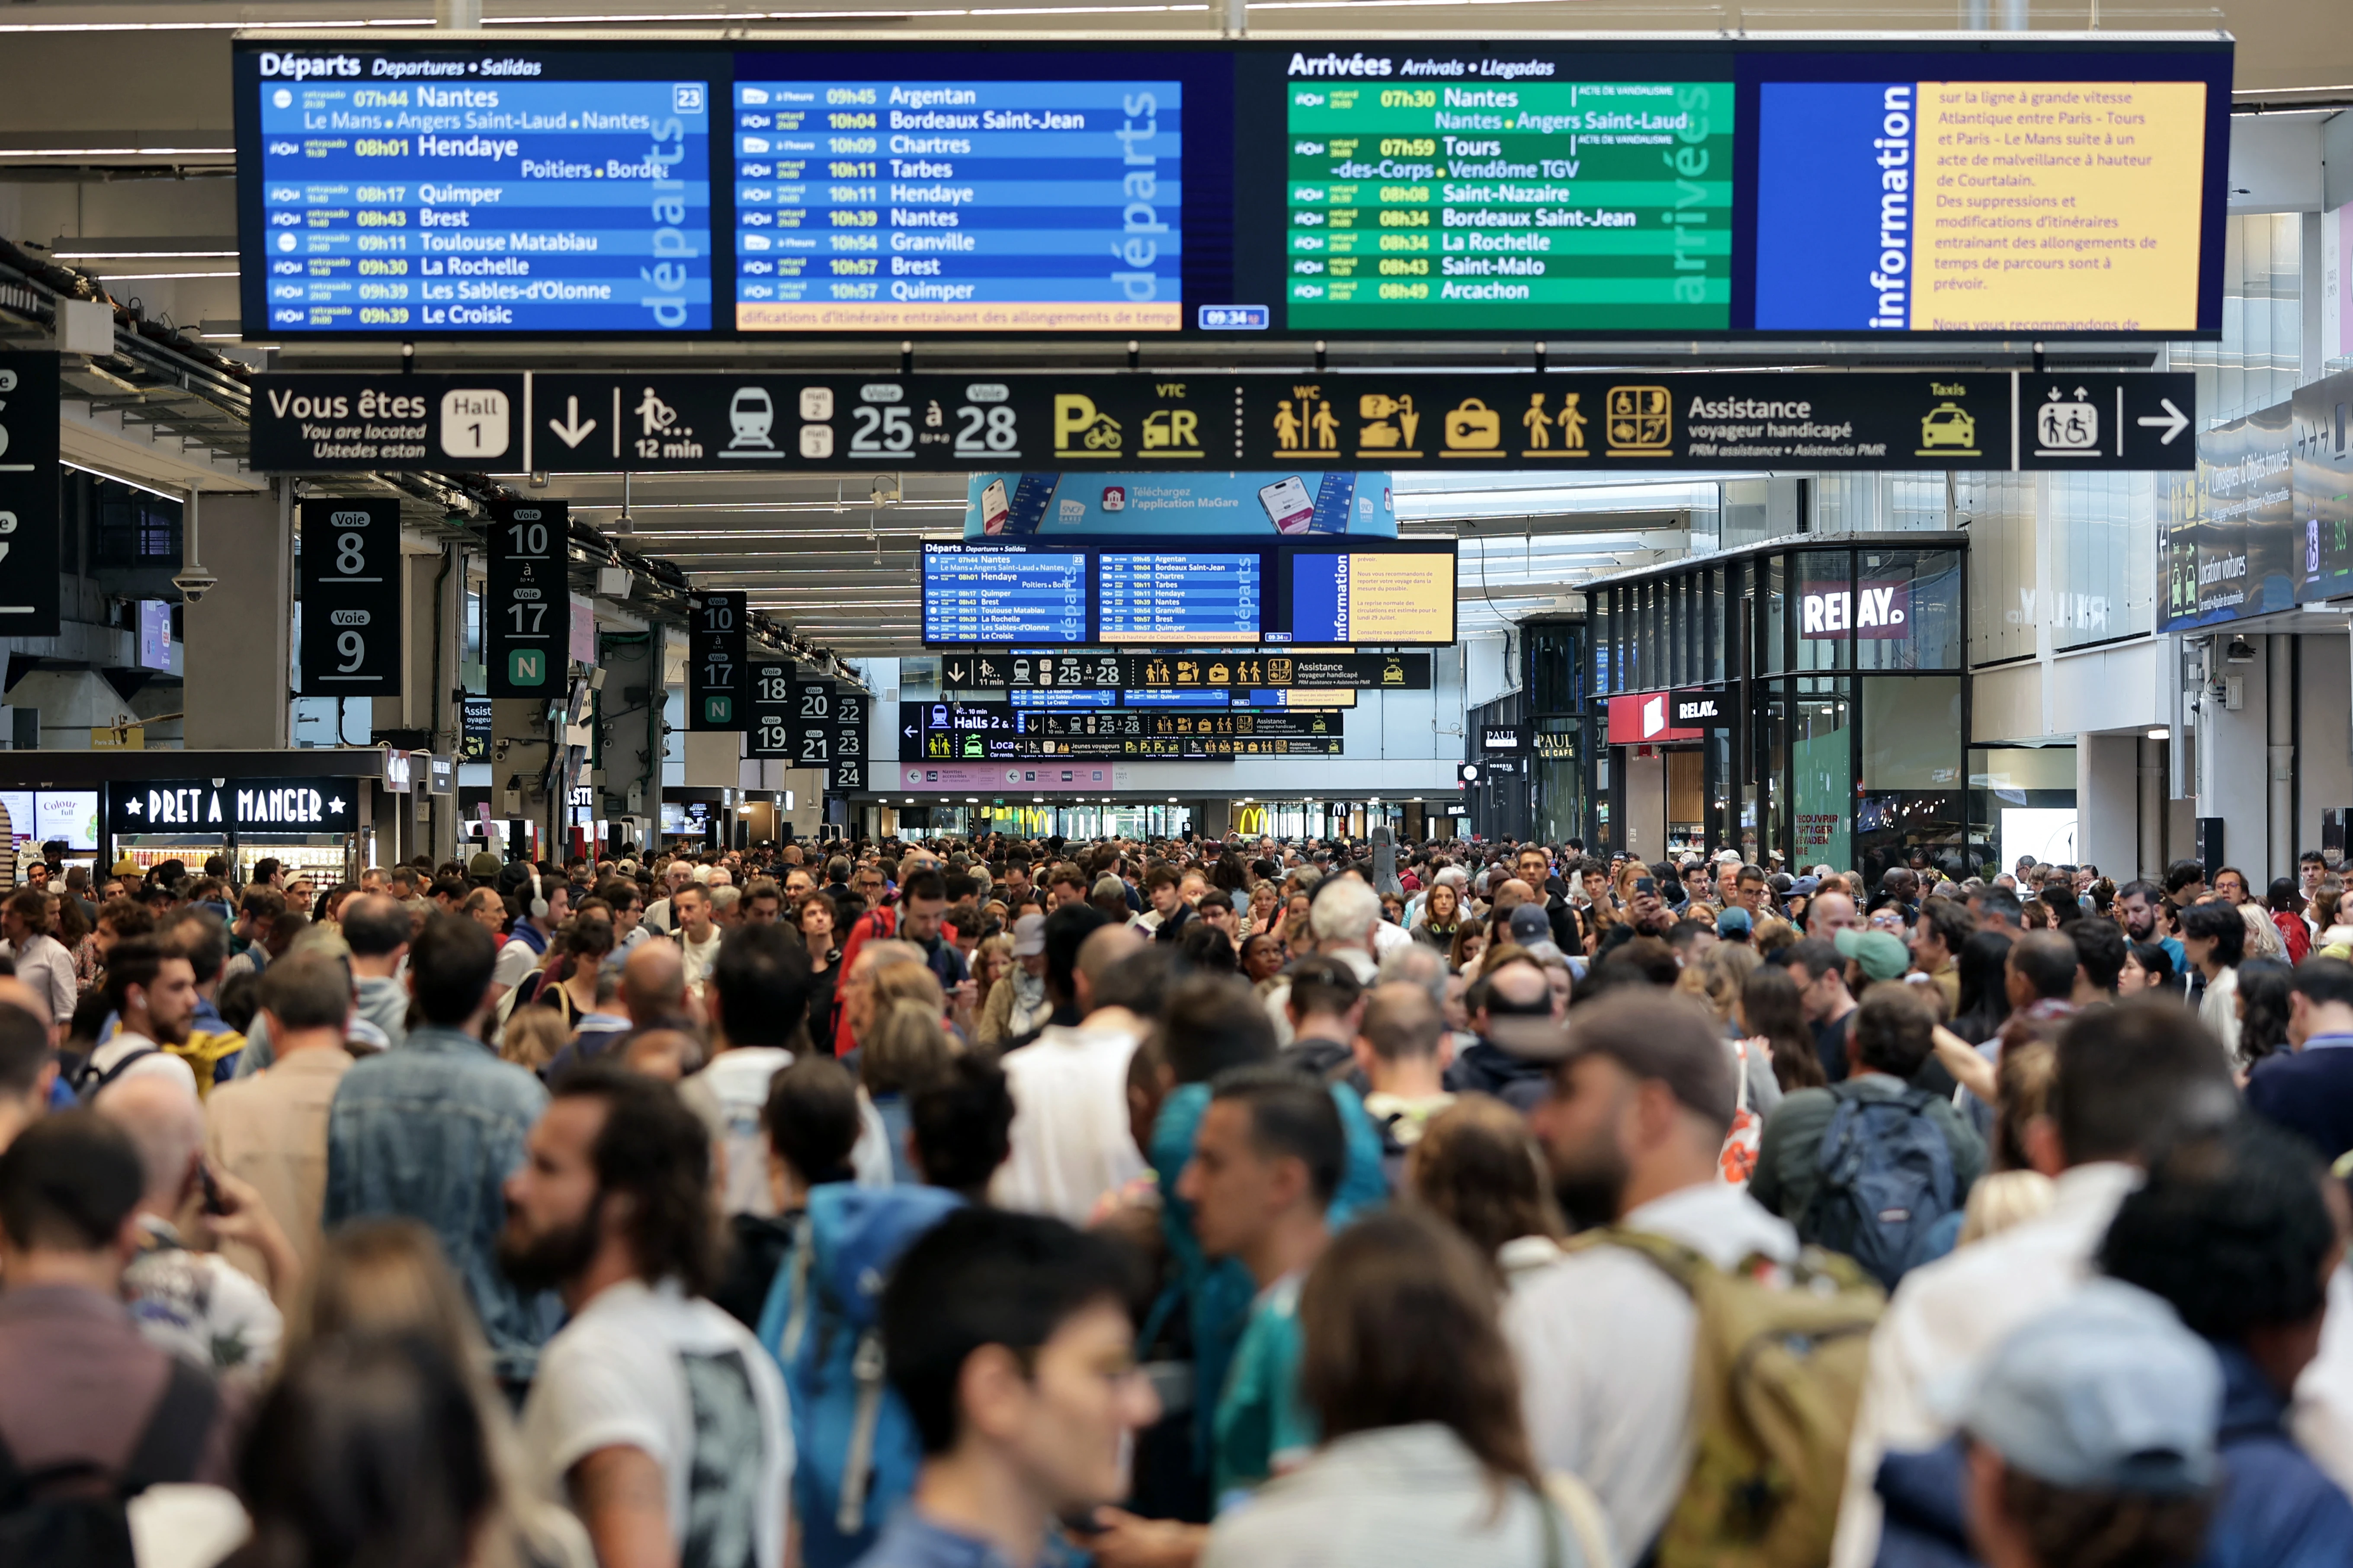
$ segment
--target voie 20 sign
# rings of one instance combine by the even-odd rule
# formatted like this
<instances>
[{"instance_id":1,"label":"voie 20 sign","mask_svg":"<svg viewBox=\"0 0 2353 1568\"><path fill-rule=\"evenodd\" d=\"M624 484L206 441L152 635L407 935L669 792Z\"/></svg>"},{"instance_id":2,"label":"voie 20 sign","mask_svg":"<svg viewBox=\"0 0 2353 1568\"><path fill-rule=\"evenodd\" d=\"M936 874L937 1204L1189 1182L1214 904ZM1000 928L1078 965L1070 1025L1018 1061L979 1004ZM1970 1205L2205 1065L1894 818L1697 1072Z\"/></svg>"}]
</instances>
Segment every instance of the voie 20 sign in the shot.
<instances>
[{"instance_id":1,"label":"voie 20 sign","mask_svg":"<svg viewBox=\"0 0 2353 1568\"><path fill-rule=\"evenodd\" d=\"M1843 589L1805 593L1800 597L1800 636L1807 638L1837 639L1854 637L1897 639L1910 635L1910 582L1865 583L1860 583L1852 594Z\"/></svg>"}]
</instances>

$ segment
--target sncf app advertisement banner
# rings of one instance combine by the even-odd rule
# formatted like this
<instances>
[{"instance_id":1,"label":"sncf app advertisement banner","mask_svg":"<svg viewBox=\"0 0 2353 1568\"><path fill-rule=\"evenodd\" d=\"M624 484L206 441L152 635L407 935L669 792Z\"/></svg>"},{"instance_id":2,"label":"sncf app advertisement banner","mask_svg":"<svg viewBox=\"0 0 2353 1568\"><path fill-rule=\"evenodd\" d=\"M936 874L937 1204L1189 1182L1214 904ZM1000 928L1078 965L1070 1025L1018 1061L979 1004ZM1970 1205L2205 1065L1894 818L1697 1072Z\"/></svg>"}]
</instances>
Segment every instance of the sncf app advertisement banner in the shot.
<instances>
[{"instance_id":1,"label":"sncf app advertisement banner","mask_svg":"<svg viewBox=\"0 0 2353 1568\"><path fill-rule=\"evenodd\" d=\"M2227 37L2100 33L1936 39L1704 37L1082 40L805 37L786 52L678 40L438 37L428 42L285 29L234 45L243 320L275 337L996 338L1667 338L1918 334L2218 336L2233 46Z\"/></svg>"},{"instance_id":2,"label":"sncf app advertisement banner","mask_svg":"<svg viewBox=\"0 0 2353 1568\"><path fill-rule=\"evenodd\" d=\"M1008 535L1339 535L1394 538L1398 532L1393 494L1387 474L1308 471L1284 473L1129 474L981 473L969 478L965 534L968 539Z\"/></svg>"}]
</instances>

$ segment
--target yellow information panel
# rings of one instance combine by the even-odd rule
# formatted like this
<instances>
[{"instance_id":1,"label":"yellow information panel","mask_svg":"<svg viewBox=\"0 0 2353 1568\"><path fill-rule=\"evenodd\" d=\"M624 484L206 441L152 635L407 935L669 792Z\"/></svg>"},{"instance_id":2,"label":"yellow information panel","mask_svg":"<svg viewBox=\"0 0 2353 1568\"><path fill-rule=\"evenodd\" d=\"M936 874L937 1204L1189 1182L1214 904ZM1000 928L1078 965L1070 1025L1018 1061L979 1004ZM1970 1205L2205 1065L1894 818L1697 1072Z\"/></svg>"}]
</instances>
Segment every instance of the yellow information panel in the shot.
<instances>
[{"instance_id":1,"label":"yellow information panel","mask_svg":"<svg viewBox=\"0 0 2353 1568\"><path fill-rule=\"evenodd\" d=\"M1915 330L2014 332L2196 330L2207 86L2203 82L1922 82L1918 94L1916 275L1908 323Z\"/></svg>"},{"instance_id":2,"label":"yellow information panel","mask_svg":"<svg viewBox=\"0 0 2353 1568\"><path fill-rule=\"evenodd\" d=\"M1347 558L1349 594L1347 629L1353 641L1372 644L1443 644L1452 641L1454 631L1455 562L1451 555L1351 553Z\"/></svg>"}]
</instances>

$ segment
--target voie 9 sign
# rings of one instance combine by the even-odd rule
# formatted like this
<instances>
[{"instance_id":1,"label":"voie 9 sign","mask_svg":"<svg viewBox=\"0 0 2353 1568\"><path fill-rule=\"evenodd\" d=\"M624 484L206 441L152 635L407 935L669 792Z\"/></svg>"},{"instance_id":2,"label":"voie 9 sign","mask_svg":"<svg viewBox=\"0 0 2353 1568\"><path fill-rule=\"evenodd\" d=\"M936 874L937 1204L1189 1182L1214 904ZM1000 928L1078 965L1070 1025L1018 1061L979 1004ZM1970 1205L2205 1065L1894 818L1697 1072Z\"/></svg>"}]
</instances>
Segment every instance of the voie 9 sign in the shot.
<instances>
[{"instance_id":1,"label":"voie 9 sign","mask_svg":"<svg viewBox=\"0 0 2353 1568\"><path fill-rule=\"evenodd\" d=\"M1844 639L1852 637L1900 639L1910 636L1910 582L1864 582L1852 593L1842 589L1806 593L1800 595L1800 637L1814 639Z\"/></svg>"}]
</instances>

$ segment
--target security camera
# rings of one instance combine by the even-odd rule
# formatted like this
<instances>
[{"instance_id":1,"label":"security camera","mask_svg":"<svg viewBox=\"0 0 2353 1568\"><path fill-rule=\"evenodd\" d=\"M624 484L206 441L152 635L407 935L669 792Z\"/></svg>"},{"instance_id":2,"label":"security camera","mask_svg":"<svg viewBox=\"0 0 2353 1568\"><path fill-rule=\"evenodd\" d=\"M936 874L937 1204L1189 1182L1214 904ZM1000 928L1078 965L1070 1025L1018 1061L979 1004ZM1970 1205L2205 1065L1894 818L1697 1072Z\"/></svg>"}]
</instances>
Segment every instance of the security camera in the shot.
<instances>
[{"instance_id":1,"label":"security camera","mask_svg":"<svg viewBox=\"0 0 2353 1568\"><path fill-rule=\"evenodd\" d=\"M171 584L182 593L186 603L195 604L220 582L216 575L200 566L195 566L171 579Z\"/></svg>"},{"instance_id":2,"label":"security camera","mask_svg":"<svg viewBox=\"0 0 2353 1568\"><path fill-rule=\"evenodd\" d=\"M2256 652L2252 643L2243 637L2233 637L2228 646L2225 656L2226 662L2232 664L2247 664L2255 661Z\"/></svg>"}]
</instances>

